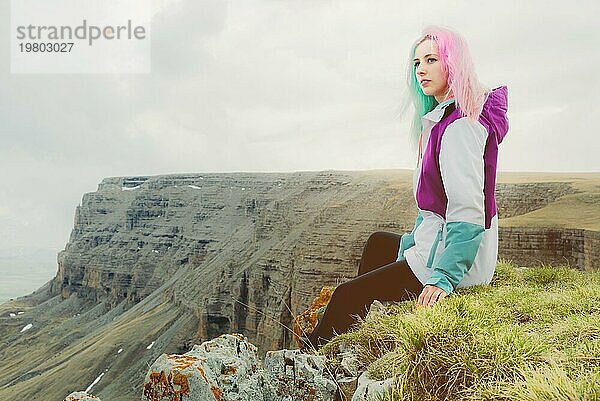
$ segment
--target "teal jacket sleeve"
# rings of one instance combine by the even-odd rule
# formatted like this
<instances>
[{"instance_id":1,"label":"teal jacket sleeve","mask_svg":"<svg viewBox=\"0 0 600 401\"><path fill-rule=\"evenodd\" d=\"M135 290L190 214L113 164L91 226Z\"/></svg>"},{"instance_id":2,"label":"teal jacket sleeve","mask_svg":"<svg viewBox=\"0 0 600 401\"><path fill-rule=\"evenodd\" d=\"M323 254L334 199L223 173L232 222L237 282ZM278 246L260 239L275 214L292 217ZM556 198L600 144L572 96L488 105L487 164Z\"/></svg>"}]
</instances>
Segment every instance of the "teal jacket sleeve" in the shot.
<instances>
[{"instance_id":1,"label":"teal jacket sleeve","mask_svg":"<svg viewBox=\"0 0 600 401\"><path fill-rule=\"evenodd\" d=\"M400 241L400 245L397 260L397 262L405 260L404 251L410 248L415 245L414 237L414 233L417 227L422 223L423 217L420 211L419 211L417 216L413 230L409 233L403 234Z\"/></svg>"},{"instance_id":2,"label":"teal jacket sleeve","mask_svg":"<svg viewBox=\"0 0 600 401\"><path fill-rule=\"evenodd\" d=\"M448 294L452 293L472 265L475 258L484 233L484 226L465 222L451 222L446 224L447 232L445 243L445 248L436 265L432 274L425 284L432 285L442 289Z\"/></svg>"}]
</instances>

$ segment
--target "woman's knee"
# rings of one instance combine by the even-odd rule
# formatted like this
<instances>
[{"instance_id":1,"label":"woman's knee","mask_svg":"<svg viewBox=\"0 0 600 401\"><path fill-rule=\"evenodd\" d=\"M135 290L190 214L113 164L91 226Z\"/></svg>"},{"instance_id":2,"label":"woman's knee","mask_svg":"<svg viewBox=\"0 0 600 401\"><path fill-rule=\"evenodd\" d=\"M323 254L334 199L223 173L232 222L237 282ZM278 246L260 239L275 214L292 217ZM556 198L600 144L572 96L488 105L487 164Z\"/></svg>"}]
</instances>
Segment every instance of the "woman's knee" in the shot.
<instances>
[{"instance_id":1,"label":"woman's knee","mask_svg":"<svg viewBox=\"0 0 600 401\"><path fill-rule=\"evenodd\" d=\"M393 240L400 239L401 235L394 233L382 231L379 231L372 233L367 240L367 244L370 244L380 242L383 240Z\"/></svg>"},{"instance_id":2,"label":"woman's knee","mask_svg":"<svg viewBox=\"0 0 600 401\"><path fill-rule=\"evenodd\" d=\"M332 298L346 298L350 296L352 296L353 291L353 287L350 280L341 284L337 286L332 295Z\"/></svg>"},{"instance_id":3,"label":"woman's knee","mask_svg":"<svg viewBox=\"0 0 600 401\"><path fill-rule=\"evenodd\" d=\"M384 237L387 232L381 231L376 231L378 232L373 232L369 237L367 241L369 243L375 241L380 238Z\"/></svg>"},{"instance_id":4,"label":"woman's knee","mask_svg":"<svg viewBox=\"0 0 600 401\"><path fill-rule=\"evenodd\" d=\"M394 233L382 231L378 231L371 234L367 240L365 247L365 249L375 247L382 246L386 248L393 244L400 244L401 235Z\"/></svg>"}]
</instances>

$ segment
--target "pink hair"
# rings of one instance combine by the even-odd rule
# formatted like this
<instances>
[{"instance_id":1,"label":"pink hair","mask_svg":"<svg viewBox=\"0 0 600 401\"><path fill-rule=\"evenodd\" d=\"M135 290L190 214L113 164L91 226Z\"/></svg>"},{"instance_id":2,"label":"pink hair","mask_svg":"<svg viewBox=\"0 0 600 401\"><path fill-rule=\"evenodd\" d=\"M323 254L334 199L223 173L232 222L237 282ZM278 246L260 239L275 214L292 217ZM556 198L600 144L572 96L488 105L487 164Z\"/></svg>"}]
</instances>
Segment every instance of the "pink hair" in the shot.
<instances>
[{"instance_id":1,"label":"pink hair","mask_svg":"<svg viewBox=\"0 0 600 401\"><path fill-rule=\"evenodd\" d=\"M415 108L415 112L411 127L411 144L416 147L422 127L421 117L433 109L439 104L435 98L424 94L418 82L413 63L416 47L422 42L428 39L432 39L437 43L442 71L446 76L450 90L454 96L457 107L462 117L467 117L474 120L478 120L490 89L480 83L477 77L468 47L466 42L458 33L446 28L438 26L428 26L423 29L422 35L411 45L407 68L408 95L402 111L405 112L411 102Z\"/></svg>"}]
</instances>

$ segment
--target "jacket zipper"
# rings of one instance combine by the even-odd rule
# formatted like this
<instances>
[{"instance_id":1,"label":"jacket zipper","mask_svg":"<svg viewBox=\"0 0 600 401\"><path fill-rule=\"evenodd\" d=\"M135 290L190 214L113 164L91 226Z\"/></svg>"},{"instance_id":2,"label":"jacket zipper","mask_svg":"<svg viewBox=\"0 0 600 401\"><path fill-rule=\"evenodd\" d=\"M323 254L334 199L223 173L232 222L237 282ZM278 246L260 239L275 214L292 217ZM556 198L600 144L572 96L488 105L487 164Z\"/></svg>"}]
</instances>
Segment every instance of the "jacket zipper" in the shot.
<instances>
[{"instance_id":1,"label":"jacket zipper","mask_svg":"<svg viewBox=\"0 0 600 401\"><path fill-rule=\"evenodd\" d=\"M443 230L443 224L441 224L439 229L437 233L436 238L433 243L430 252L427 264L427 268L431 268L434 260L438 245L442 238Z\"/></svg>"}]
</instances>

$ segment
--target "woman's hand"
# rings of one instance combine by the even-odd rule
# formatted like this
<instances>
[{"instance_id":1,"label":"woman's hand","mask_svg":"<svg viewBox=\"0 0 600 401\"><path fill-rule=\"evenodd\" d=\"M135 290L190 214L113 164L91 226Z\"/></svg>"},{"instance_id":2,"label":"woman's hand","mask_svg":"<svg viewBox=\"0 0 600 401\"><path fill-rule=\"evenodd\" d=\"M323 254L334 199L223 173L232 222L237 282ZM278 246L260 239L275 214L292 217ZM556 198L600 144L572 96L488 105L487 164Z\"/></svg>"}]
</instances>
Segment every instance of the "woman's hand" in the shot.
<instances>
[{"instance_id":1,"label":"woman's hand","mask_svg":"<svg viewBox=\"0 0 600 401\"><path fill-rule=\"evenodd\" d=\"M426 285L419 296L417 302L417 306L422 306L427 307L431 306L440 300L448 296L448 294L444 290L432 285Z\"/></svg>"}]
</instances>

